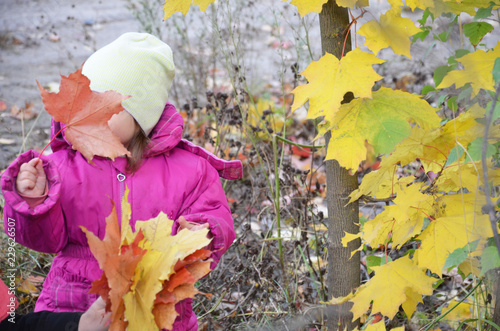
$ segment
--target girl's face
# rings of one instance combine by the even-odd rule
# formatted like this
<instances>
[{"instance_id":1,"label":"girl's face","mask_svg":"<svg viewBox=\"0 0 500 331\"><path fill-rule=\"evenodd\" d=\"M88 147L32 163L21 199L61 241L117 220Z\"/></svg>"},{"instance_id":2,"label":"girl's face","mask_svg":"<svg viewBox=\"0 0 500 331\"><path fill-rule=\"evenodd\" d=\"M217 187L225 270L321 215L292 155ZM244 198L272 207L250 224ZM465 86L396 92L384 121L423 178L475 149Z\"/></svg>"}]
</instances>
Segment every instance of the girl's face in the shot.
<instances>
[{"instance_id":1,"label":"girl's face","mask_svg":"<svg viewBox=\"0 0 500 331\"><path fill-rule=\"evenodd\" d=\"M112 118L107 122L113 134L117 136L125 147L129 147L128 146L131 140L138 131L140 129L135 120L127 111L124 110L119 113L112 116Z\"/></svg>"}]
</instances>

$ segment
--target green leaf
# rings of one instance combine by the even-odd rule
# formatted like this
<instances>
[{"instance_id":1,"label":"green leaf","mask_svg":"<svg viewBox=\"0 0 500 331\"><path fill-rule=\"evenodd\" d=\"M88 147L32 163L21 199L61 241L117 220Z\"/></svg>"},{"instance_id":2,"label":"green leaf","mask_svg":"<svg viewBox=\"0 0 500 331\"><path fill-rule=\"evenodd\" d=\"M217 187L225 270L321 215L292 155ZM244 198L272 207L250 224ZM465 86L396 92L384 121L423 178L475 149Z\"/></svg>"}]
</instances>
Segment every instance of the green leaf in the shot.
<instances>
[{"instance_id":1,"label":"green leaf","mask_svg":"<svg viewBox=\"0 0 500 331\"><path fill-rule=\"evenodd\" d=\"M493 30L493 26L491 24L484 22L470 22L472 23L465 24L463 27L463 31L466 37L468 37L472 45L477 46L482 39L485 35Z\"/></svg>"},{"instance_id":2,"label":"green leaf","mask_svg":"<svg viewBox=\"0 0 500 331\"><path fill-rule=\"evenodd\" d=\"M448 108L455 112L458 110L457 97L458 96L452 96L454 97L450 97L447 101L447 104Z\"/></svg>"},{"instance_id":3,"label":"green leaf","mask_svg":"<svg viewBox=\"0 0 500 331\"><path fill-rule=\"evenodd\" d=\"M495 85L496 83L497 85L500 80L500 58L497 58L495 61L494 67L492 72L494 81L495 81Z\"/></svg>"},{"instance_id":4,"label":"green leaf","mask_svg":"<svg viewBox=\"0 0 500 331\"><path fill-rule=\"evenodd\" d=\"M446 75L449 72L454 69L455 66L442 65L444 66L439 66L434 70L434 74L433 79L435 83L436 86L438 86Z\"/></svg>"},{"instance_id":5,"label":"green leaf","mask_svg":"<svg viewBox=\"0 0 500 331\"><path fill-rule=\"evenodd\" d=\"M427 36L429 35L430 31L430 30L423 29L422 31L415 34L412 38L412 42L416 42L419 38L422 41L424 41Z\"/></svg>"},{"instance_id":6,"label":"green leaf","mask_svg":"<svg viewBox=\"0 0 500 331\"><path fill-rule=\"evenodd\" d=\"M492 121L494 121L499 118L500 118L500 101L497 101L493 114ZM486 109L487 114L491 109L492 105L492 101L491 101L487 104Z\"/></svg>"},{"instance_id":7,"label":"green leaf","mask_svg":"<svg viewBox=\"0 0 500 331\"><path fill-rule=\"evenodd\" d=\"M478 9L474 18L476 20L487 18L491 16L492 14L492 10L494 5L493 1L488 8L480 8Z\"/></svg>"},{"instance_id":8,"label":"green leaf","mask_svg":"<svg viewBox=\"0 0 500 331\"><path fill-rule=\"evenodd\" d=\"M477 240L476 240L472 242L461 248L459 248L453 251L448 257L444 266L444 268L448 270L452 267L460 265L461 263L465 261L470 252L474 252L477 247L479 241Z\"/></svg>"},{"instance_id":9,"label":"green leaf","mask_svg":"<svg viewBox=\"0 0 500 331\"><path fill-rule=\"evenodd\" d=\"M370 268L374 266L376 266L375 267L383 265L387 263L386 260L385 256L381 257L379 256L371 255L366 257L366 265L369 273L370 272L374 271ZM387 256L387 261L389 262L393 261L392 260L390 256Z\"/></svg>"},{"instance_id":10,"label":"green leaf","mask_svg":"<svg viewBox=\"0 0 500 331\"><path fill-rule=\"evenodd\" d=\"M464 56L469 53L470 53L470 51L465 49L459 49L455 52L454 56L450 56L448 59L448 63L451 65L457 65L458 63L457 59L458 59Z\"/></svg>"},{"instance_id":11,"label":"green leaf","mask_svg":"<svg viewBox=\"0 0 500 331\"><path fill-rule=\"evenodd\" d=\"M428 18L431 17L431 20L434 21L434 16L429 9L430 8L426 8L422 15L422 17L419 21L418 19L418 23L423 26L425 25Z\"/></svg>"},{"instance_id":12,"label":"green leaf","mask_svg":"<svg viewBox=\"0 0 500 331\"><path fill-rule=\"evenodd\" d=\"M476 139L469 144L467 148L469 154L472 159L472 161L479 161L481 160L482 152L483 138L481 137ZM488 143L487 148L486 154L486 158L490 158L492 156L496 153L496 149L493 145Z\"/></svg>"},{"instance_id":13,"label":"green leaf","mask_svg":"<svg viewBox=\"0 0 500 331\"><path fill-rule=\"evenodd\" d=\"M487 272L495 268L500 267L500 257L496 246L489 246L484 249L482 254L481 257L481 268L482 268L480 276L482 276Z\"/></svg>"},{"instance_id":14,"label":"green leaf","mask_svg":"<svg viewBox=\"0 0 500 331\"><path fill-rule=\"evenodd\" d=\"M464 252L466 251L462 248L459 248L452 252L448 257L444 266L444 268L448 270L451 268L460 264L467 258L468 252Z\"/></svg>"},{"instance_id":15,"label":"green leaf","mask_svg":"<svg viewBox=\"0 0 500 331\"><path fill-rule=\"evenodd\" d=\"M434 39L438 40L442 42L444 42L448 41L450 34L450 32L449 31L445 31L439 34L434 36Z\"/></svg>"},{"instance_id":16,"label":"green leaf","mask_svg":"<svg viewBox=\"0 0 500 331\"><path fill-rule=\"evenodd\" d=\"M470 84L466 84L461 90L457 98L457 102L460 103L468 103L469 99L470 100L472 92L472 88Z\"/></svg>"},{"instance_id":17,"label":"green leaf","mask_svg":"<svg viewBox=\"0 0 500 331\"><path fill-rule=\"evenodd\" d=\"M448 156L445 166L445 168L453 163L463 156L464 152L462 148L460 146L456 146L452 148ZM458 152L458 156L457 158L457 154Z\"/></svg>"},{"instance_id":18,"label":"green leaf","mask_svg":"<svg viewBox=\"0 0 500 331\"><path fill-rule=\"evenodd\" d=\"M422 90L421 93L422 95L426 95L428 93L432 92L437 91L434 86L429 85L425 85Z\"/></svg>"}]
</instances>

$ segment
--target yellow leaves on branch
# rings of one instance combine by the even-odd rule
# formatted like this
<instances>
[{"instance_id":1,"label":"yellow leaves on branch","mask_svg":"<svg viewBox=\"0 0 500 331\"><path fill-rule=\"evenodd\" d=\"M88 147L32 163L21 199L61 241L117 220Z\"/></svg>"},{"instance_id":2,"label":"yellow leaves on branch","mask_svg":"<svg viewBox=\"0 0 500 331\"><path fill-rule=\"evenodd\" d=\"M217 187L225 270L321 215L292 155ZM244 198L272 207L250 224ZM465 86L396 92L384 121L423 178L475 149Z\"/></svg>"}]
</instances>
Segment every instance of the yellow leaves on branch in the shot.
<instances>
[{"instance_id":1,"label":"yellow leaves on branch","mask_svg":"<svg viewBox=\"0 0 500 331\"><path fill-rule=\"evenodd\" d=\"M352 92L355 97L371 97L373 84L382 77L376 73L372 66L384 62L384 60L378 59L375 55L363 52L358 48L350 52L339 61L334 55L327 53L319 60L311 63L301 74L308 79L309 84L297 86L292 92L294 95L294 101L292 105L292 111L296 110L309 100L309 105L308 118L313 119L321 116L325 116L326 120L332 121L336 113L339 109L344 96L348 92Z\"/></svg>"},{"instance_id":2,"label":"yellow leaves on branch","mask_svg":"<svg viewBox=\"0 0 500 331\"><path fill-rule=\"evenodd\" d=\"M407 0L406 3L413 11L417 7L424 10L428 8L435 17L437 17L444 13L452 13L458 15L463 12L464 12L472 16L474 16L476 12L476 8L485 8L489 7L491 0L462 0L458 1L442 0Z\"/></svg>"},{"instance_id":3,"label":"yellow leaves on branch","mask_svg":"<svg viewBox=\"0 0 500 331\"><path fill-rule=\"evenodd\" d=\"M373 92L373 98L359 98L341 106L340 110L331 121L331 137L328 147L326 159L336 159L344 168L356 170L360 162L366 159L367 150L365 142L372 146L376 155L390 152L397 144L410 135L411 129L410 121L428 130L439 126L440 120L435 109L426 102L415 95L382 87L379 91Z\"/></svg>"},{"instance_id":4,"label":"yellow leaves on branch","mask_svg":"<svg viewBox=\"0 0 500 331\"><path fill-rule=\"evenodd\" d=\"M472 88L472 97L476 96L481 89L492 91L495 91L493 77L492 73L494 65L496 59L500 57L500 43L498 43L493 50L486 52L479 49L472 53L467 54L456 60L463 65L464 69L450 71L436 88L445 88L455 84L456 89L462 87L469 82Z\"/></svg>"},{"instance_id":5,"label":"yellow leaves on branch","mask_svg":"<svg viewBox=\"0 0 500 331\"><path fill-rule=\"evenodd\" d=\"M364 224L362 239L372 247L376 247L379 245L386 245L391 232L393 245L400 246L413 237L420 234L424 221L425 215L430 214L433 208L434 197L420 192L422 184L414 184L398 192L393 205L387 206L383 212L379 214L373 219Z\"/></svg>"},{"instance_id":6,"label":"yellow leaves on branch","mask_svg":"<svg viewBox=\"0 0 500 331\"><path fill-rule=\"evenodd\" d=\"M128 189L122 201L122 211L121 234L115 208L106 220L106 232L103 241L84 228L91 250L103 271L101 278L93 283L91 292L101 295L107 304L107 311L111 310L112 316L110 330L128 330L132 331L143 330L171 329L178 314L175 309L175 304L187 298L192 298L199 293L193 284L210 271L210 258L211 252L203 248L212 240L207 238L208 229L193 231L182 229L176 235L172 236L173 221L161 212L156 218L145 221L138 221L134 224L137 231L133 232L129 224L130 218L130 206L127 201Z\"/></svg>"},{"instance_id":7,"label":"yellow leaves on branch","mask_svg":"<svg viewBox=\"0 0 500 331\"><path fill-rule=\"evenodd\" d=\"M394 53L404 55L411 59L410 48L411 44L410 37L422 30L418 29L411 19L401 17L401 10L398 5L402 5L401 1L397 1L393 4L393 8L380 16L380 22L373 20L366 23L361 27L358 33L366 38L365 41L365 46L367 47L376 54L383 48L391 47L393 49Z\"/></svg>"},{"instance_id":8,"label":"yellow leaves on branch","mask_svg":"<svg viewBox=\"0 0 500 331\"><path fill-rule=\"evenodd\" d=\"M463 247L469 243L479 239L483 241L487 238L493 236L492 230L488 215L483 215L472 212L463 213L463 206L461 202L457 201L453 204L449 202L446 208L447 214L433 220L417 239L421 241L422 245L416 252L416 260L418 265L429 269L440 276L442 275L442 270L449 255L455 250ZM473 194L463 195L469 198L473 198Z\"/></svg>"},{"instance_id":9,"label":"yellow leaves on branch","mask_svg":"<svg viewBox=\"0 0 500 331\"><path fill-rule=\"evenodd\" d=\"M185 16L189 10L191 5L198 5L201 11L205 12L209 4L213 3L216 0L165 0L164 8L164 20L168 19L170 16L176 12L182 12Z\"/></svg>"},{"instance_id":10,"label":"yellow leaves on branch","mask_svg":"<svg viewBox=\"0 0 500 331\"><path fill-rule=\"evenodd\" d=\"M380 313L392 319L402 304L406 303L403 308L409 317L413 313L419 300L421 300L422 295L431 295L433 290L432 284L437 280L426 275L425 269L418 268L407 255L399 259L377 267L371 267L375 272L375 276L369 280L366 284L362 285L354 295L351 294L349 299L353 304L351 311L354 315L353 320L357 319L369 309L372 303L372 314ZM332 304L337 304L343 301L337 298L327 303Z\"/></svg>"}]
</instances>

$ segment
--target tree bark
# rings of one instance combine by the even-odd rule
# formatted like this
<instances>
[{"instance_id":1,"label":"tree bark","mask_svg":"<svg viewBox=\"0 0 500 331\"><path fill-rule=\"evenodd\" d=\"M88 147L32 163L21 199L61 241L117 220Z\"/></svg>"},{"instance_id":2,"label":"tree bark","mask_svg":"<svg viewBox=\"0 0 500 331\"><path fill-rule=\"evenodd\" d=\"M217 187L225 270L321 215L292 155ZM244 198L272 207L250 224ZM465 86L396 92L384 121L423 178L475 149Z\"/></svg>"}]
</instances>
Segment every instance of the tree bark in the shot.
<instances>
[{"instance_id":1,"label":"tree bark","mask_svg":"<svg viewBox=\"0 0 500 331\"><path fill-rule=\"evenodd\" d=\"M330 297L338 297L347 295L360 285L360 256L358 252L351 258L351 252L359 246L360 240L352 241L347 247L343 247L341 242L344 232L357 233L359 220L359 206L358 202L346 205L349 200L348 195L358 187L357 174L350 176L346 169L340 166L336 160L326 161L328 218L328 268L327 283ZM321 33L322 51L330 53L341 59L346 31L349 24L349 15L347 9L337 6L335 0L329 0L323 7L319 16ZM346 303L328 314L328 330L352 330L360 324L358 320L352 322L351 303ZM351 37L349 36L346 42L344 52L351 51ZM351 97L345 96L343 102L349 102L353 94L348 93ZM325 138L328 146L330 136L329 133Z\"/></svg>"}]
</instances>

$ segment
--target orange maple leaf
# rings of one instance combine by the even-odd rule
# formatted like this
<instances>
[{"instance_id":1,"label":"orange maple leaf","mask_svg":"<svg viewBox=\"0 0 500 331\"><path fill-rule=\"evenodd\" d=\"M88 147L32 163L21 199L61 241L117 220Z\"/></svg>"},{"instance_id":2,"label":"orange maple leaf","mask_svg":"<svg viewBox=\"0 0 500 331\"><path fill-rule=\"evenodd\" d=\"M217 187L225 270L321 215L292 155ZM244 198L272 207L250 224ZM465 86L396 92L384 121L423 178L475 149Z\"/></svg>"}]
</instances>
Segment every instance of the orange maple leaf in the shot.
<instances>
[{"instance_id":1,"label":"orange maple leaf","mask_svg":"<svg viewBox=\"0 0 500 331\"><path fill-rule=\"evenodd\" d=\"M124 155L130 155L129 151L123 146L118 137L113 134L107 123L113 115L125 110L120 103L129 97L114 91L108 91L101 93L90 90L90 80L82 72L82 67L75 72L66 77L61 75L60 91L56 93L51 93L46 90L37 82L47 112L57 121L66 124L64 128L66 138L72 145L73 149L78 150L90 163L94 155L113 158Z\"/></svg>"},{"instance_id":2,"label":"orange maple leaf","mask_svg":"<svg viewBox=\"0 0 500 331\"><path fill-rule=\"evenodd\" d=\"M121 241L121 236L115 207L114 206L112 212L106 219L106 230L104 238L102 241L90 231L83 227L80 228L85 232L91 252L97 260L103 272L100 279L93 282L90 293L99 294L106 303L106 310L112 312L110 329L125 330L128 323L124 320L125 307L123 297L130 289L132 285L132 279L139 261L146 252L138 246L140 241L144 238L141 230L130 245L120 247Z\"/></svg>"}]
</instances>

